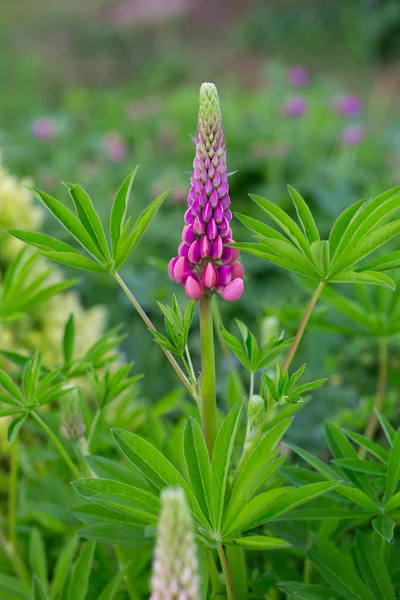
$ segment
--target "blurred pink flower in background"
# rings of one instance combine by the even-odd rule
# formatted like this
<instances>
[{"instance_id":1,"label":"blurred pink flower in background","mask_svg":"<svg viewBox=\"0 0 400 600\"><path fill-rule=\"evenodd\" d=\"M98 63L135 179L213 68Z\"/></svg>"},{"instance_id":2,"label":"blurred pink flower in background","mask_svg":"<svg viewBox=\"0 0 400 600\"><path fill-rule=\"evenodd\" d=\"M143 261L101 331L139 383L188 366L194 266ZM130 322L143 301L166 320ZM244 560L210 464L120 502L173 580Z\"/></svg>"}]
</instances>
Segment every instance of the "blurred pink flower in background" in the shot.
<instances>
[{"instance_id":1,"label":"blurred pink flower in background","mask_svg":"<svg viewBox=\"0 0 400 600\"><path fill-rule=\"evenodd\" d=\"M109 159L113 162L120 162L124 161L127 155L127 148L125 142L118 132L114 131L111 131L104 135L103 142L103 146L106 153Z\"/></svg>"},{"instance_id":2,"label":"blurred pink flower in background","mask_svg":"<svg viewBox=\"0 0 400 600\"><path fill-rule=\"evenodd\" d=\"M31 127L31 131L34 137L42 141L48 141L52 140L55 136L55 130L54 123L50 119L46 118L40 118L33 121Z\"/></svg>"},{"instance_id":3,"label":"blurred pink flower in background","mask_svg":"<svg viewBox=\"0 0 400 600\"><path fill-rule=\"evenodd\" d=\"M348 146L357 145L361 143L365 136L365 130L363 126L358 124L353 124L348 126L343 130L342 135L342 141L344 145Z\"/></svg>"},{"instance_id":4,"label":"blurred pink flower in background","mask_svg":"<svg viewBox=\"0 0 400 600\"><path fill-rule=\"evenodd\" d=\"M353 117L357 116L362 112L363 108L363 102L359 97L354 94L348 94L335 99L333 105L335 110L343 116L349 117Z\"/></svg>"},{"instance_id":5,"label":"blurred pink flower in background","mask_svg":"<svg viewBox=\"0 0 400 600\"><path fill-rule=\"evenodd\" d=\"M309 75L307 69L301 66L296 66L289 70L288 75L288 81L292 87L300 87L304 86L308 83L309 79Z\"/></svg>"},{"instance_id":6,"label":"blurred pink flower in background","mask_svg":"<svg viewBox=\"0 0 400 600\"><path fill-rule=\"evenodd\" d=\"M283 109L284 114L289 115L287 116L297 117L301 116L305 114L308 108L307 100L301 96L294 96L289 98L284 102Z\"/></svg>"}]
</instances>

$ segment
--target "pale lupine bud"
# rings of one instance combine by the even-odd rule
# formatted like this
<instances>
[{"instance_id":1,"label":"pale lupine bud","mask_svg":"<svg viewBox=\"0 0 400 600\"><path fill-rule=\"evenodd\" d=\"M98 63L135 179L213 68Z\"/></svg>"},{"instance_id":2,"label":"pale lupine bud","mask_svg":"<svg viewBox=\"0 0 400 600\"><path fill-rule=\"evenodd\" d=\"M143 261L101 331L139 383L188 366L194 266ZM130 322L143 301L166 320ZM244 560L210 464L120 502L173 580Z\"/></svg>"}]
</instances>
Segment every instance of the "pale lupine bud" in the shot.
<instances>
[{"instance_id":1,"label":"pale lupine bud","mask_svg":"<svg viewBox=\"0 0 400 600\"><path fill-rule=\"evenodd\" d=\"M78 393L74 389L62 402L62 407L60 429L60 435L65 439L72 442L78 441L79 439L83 437L86 431L86 426L83 417L80 405L80 399Z\"/></svg>"},{"instance_id":2,"label":"pale lupine bud","mask_svg":"<svg viewBox=\"0 0 400 600\"><path fill-rule=\"evenodd\" d=\"M248 416L246 432L246 436L244 446L244 453L246 453L247 449L252 446L252 443L259 430L264 418L265 410L265 406L264 399L259 395L254 395L249 399L248 408Z\"/></svg>"},{"instance_id":3,"label":"pale lupine bud","mask_svg":"<svg viewBox=\"0 0 400 600\"><path fill-rule=\"evenodd\" d=\"M182 235L182 242L178 249L178 256L170 261L168 269L169 275L175 282L183 284L187 295L190 299L197 300L207 294L219 293L226 301L234 301L239 299L243 292L244 286L243 282L244 268L238 260L239 252L226 245L234 242L230 225L232 214L230 207L228 176L226 166L226 153L219 101L216 86L211 83L204 83L200 90L200 104L197 133L194 139L196 151L190 182L191 186L188 197L188 209L185 214L185 224Z\"/></svg>"},{"instance_id":4,"label":"pale lupine bud","mask_svg":"<svg viewBox=\"0 0 400 600\"><path fill-rule=\"evenodd\" d=\"M161 511L158 524L157 541L154 556L151 583L152 593L149 600L200 600L200 584L198 572L199 567L192 520L184 493L181 488L174 489L166 488L161 495Z\"/></svg>"}]
</instances>

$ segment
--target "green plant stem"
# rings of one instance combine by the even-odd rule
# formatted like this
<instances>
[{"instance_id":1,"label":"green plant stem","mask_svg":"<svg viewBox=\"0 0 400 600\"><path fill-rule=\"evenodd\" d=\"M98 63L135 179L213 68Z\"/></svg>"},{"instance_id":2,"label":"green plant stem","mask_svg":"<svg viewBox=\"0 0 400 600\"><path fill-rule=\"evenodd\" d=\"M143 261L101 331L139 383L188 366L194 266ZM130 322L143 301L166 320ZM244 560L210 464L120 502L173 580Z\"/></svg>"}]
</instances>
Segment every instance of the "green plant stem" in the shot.
<instances>
[{"instance_id":1,"label":"green plant stem","mask_svg":"<svg viewBox=\"0 0 400 600\"><path fill-rule=\"evenodd\" d=\"M200 314L201 363L202 368L201 383L201 404L200 408L202 428L210 456L211 457L217 432L216 392L215 358L214 351L213 328L212 301L212 297L207 295L199 300Z\"/></svg>"},{"instance_id":2,"label":"green plant stem","mask_svg":"<svg viewBox=\"0 0 400 600\"><path fill-rule=\"evenodd\" d=\"M365 437L370 440L374 439L379 420L376 411L381 412L383 405L387 385L388 373L388 344L386 339L379 339L379 370L378 381L374 405L375 410L371 412L367 426L364 433ZM359 452L360 458L364 459L367 453L366 448L361 448Z\"/></svg>"},{"instance_id":3,"label":"green plant stem","mask_svg":"<svg viewBox=\"0 0 400 600\"><path fill-rule=\"evenodd\" d=\"M148 316L120 276L117 272L114 276L117 282L123 290L149 329L156 331L156 329L152 322ZM177 362L171 353L171 352L166 349L161 347L162 350L168 359L183 384L191 394L195 397L195 391L192 386L190 382Z\"/></svg>"},{"instance_id":4,"label":"green plant stem","mask_svg":"<svg viewBox=\"0 0 400 600\"><path fill-rule=\"evenodd\" d=\"M237 546L226 546L225 549L226 557L230 572L233 591L236 598L242 600L248 600L248 581L245 554L244 549Z\"/></svg>"},{"instance_id":5,"label":"green plant stem","mask_svg":"<svg viewBox=\"0 0 400 600\"><path fill-rule=\"evenodd\" d=\"M282 371L286 371L289 367L296 352L305 330L313 310L325 286L325 281L321 281L318 285L312 296L304 314L301 321L295 336L285 359L282 369Z\"/></svg>"},{"instance_id":6,"label":"green plant stem","mask_svg":"<svg viewBox=\"0 0 400 600\"><path fill-rule=\"evenodd\" d=\"M10 446L10 473L9 496L9 522L8 533L11 546L16 549L17 547L16 523L17 505L17 495L18 473L18 441L16 438Z\"/></svg>"},{"instance_id":7,"label":"green plant stem","mask_svg":"<svg viewBox=\"0 0 400 600\"><path fill-rule=\"evenodd\" d=\"M38 414L33 411L30 413L35 420L46 433L52 441L56 447L59 453L75 477L80 478L82 477L80 472L74 464L60 441L53 431L50 428L41 418Z\"/></svg>"},{"instance_id":8,"label":"green plant stem","mask_svg":"<svg viewBox=\"0 0 400 600\"><path fill-rule=\"evenodd\" d=\"M251 399L254 394L254 382L255 376L254 372L251 372L250 375L249 395L249 399Z\"/></svg>"},{"instance_id":9,"label":"green plant stem","mask_svg":"<svg viewBox=\"0 0 400 600\"><path fill-rule=\"evenodd\" d=\"M88 436L87 440L87 444L88 452L90 451L91 447L91 445L98 422L101 416L102 410L101 408L98 408L95 413L90 427Z\"/></svg>"},{"instance_id":10,"label":"green plant stem","mask_svg":"<svg viewBox=\"0 0 400 600\"><path fill-rule=\"evenodd\" d=\"M220 596L223 592L223 588L222 583L220 579L220 575L215 563L214 553L211 549L207 548L205 550L209 574L210 584L215 596Z\"/></svg>"},{"instance_id":11,"label":"green plant stem","mask_svg":"<svg viewBox=\"0 0 400 600\"><path fill-rule=\"evenodd\" d=\"M196 377L191 358L190 352L187 344L186 343L185 352L186 354L189 371L192 378L193 385L196 386Z\"/></svg>"},{"instance_id":12,"label":"green plant stem","mask_svg":"<svg viewBox=\"0 0 400 600\"><path fill-rule=\"evenodd\" d=\"M227 593L228 600L235 600L235 599L230 571L224 550L222 545L218 545L217 549L220 560L221 566L223 571Z\"/></svg>"}]
</instances>

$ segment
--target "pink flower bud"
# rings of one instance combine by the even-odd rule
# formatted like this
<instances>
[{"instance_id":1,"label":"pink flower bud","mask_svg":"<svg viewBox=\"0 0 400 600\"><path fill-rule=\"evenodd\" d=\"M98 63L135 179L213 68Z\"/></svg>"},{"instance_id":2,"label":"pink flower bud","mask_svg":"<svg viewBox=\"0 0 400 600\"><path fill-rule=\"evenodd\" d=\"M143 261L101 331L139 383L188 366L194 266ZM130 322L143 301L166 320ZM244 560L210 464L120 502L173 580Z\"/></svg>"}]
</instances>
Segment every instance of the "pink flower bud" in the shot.
<instances>
[{"instance_id":1,"label":"pink flower bud","mask_svg":"<svg viewBox=\"0 0 400 600\"><path fill-rule=\"evenodd\" d=\"M236 279L237 278L243 279L244 275L244 269L242 264L238 261L236 261L231 265L232 273L232 280Z\"/></svg>"},{"instance_id":2,"label":"pink flower bud","mask_svg":"<svg viewBox=\"0 0 400 600\"><path fill-rule=\"evenodd\" d=\"M218 229L217 225L214 220L215 219L210 219L212 220L208 223L207 230L207 236L210 240L214 240L217 237L218 233Z\"/></svg>"},{"instance_id":3,"label":"pink flower bud","mask_svg":"<svg viewBox=\"0 0 400 600\"><path fill-rule=\"evenodd\" d=\"M224 217L223 217L222 221L219 225L218 228L218 232L221 237L226 237L228 234L230 229L228 220Z\"/></svg>"},{"instance_id":4,"label":"pink flower bud","mask_svg":"<svg viewBox=\"0 0 400 600\"><path fill-rule=\"evenodd\" d=\"M178 253L179 257L187 257L188 255L189 246L183 242L179 245L178 249Z\"/></svg>"},{"instance_id":5,"label":"pink flower bud","mask_svg":"<svg viewBox=\"0 0 400 600\"><path fill-rule=\"evenodd\" d=\"M178 259L178 257L174 257L169 261L168 268L168 273L171 279L175 281L176 281L174 274L174 268Z\"/></svg>"},{"instance_id":6,"label":"pink flower bud","mask_svg":"<svg viewBox=\"0 0 400 600\"><path fill-rule=\"evenodd\" d=\"M210 197L212 190L213 192L213 185L211 179L208 178L205 185L205 191L208 197L209 195Z\"/></svg>"},{"instance_id":7,"label":"pink flower bud","mask_svg":"<svg viewBox=\"0 0 400 600\"><path fill-rule=\"evenodd\" d=\"M190 206L185 213L184 218L186 224L188 224L188 225L193 223L195 219L195 217L193 214L192 208Z\"/></svg>"},{"instance_id":8,"label":"pink flower bud","mask_svg":"<svg viewBox=\"0 0 400 600\"><path fill-rule=\"evenodd\" d=\"M218 204L214 211L213 217L217 224L219 224L222 222L224 214L224 210L222 204L218 203Z\"/></svg>"},{"instance_id":9,"label":"pink flower bud","mask_svg":"<svg viewBox=\"0 0 400 600\"><path fill-rule=\"evenodd\" d=\"M232 278L232 267L230 266L223 266L218 269L218 281L219 285L224 286L225 286L230 283L230 282Z\"/></svg>"},{"instance_id":10,"label":"pink flower bud","mask_svg":"<svg viewBox=\"0 0 400 600\"><path fill-rule=\"evenodd\" d=\"M193 276L189 275L186 280L185 287L185 292L188 298L192 300L198 300L203 294L203 288L202 284L197 281ZM241 281L240 279L236 281Z\"/></svg>"},{"instance_id":11,"label":"pink flower bud","mask_svg":"<svg viewBox=\"0 0 400 600\"><path fill-rule=\"evenodd\" d=\"M173 273L174 278L177 283L181 283L183 277L186 272L190 271L190 267L188 259L185 257L179 257L174 266Z\"/></svg>"},{"instance_id":12,"label":"pink flower bud","mask_svg":"<svg viewBox=\"0 0 400 600\"><path fill-rule=\"evenodd\" d=\"M216 190L213 190L210 196L210 203L213 209L215 209L217 206L219 201L218 196Z\"/></svg>"},{"instance_id":13,"label":"pink flower bud","mask_svg":"<svg viewBox=\"0 0 400 600\"><path fill-rule=\"evenodd\" d=\"M188 259L192 264L196 264L200 263L201 258L200 253L200 244L198 240L196 240L190 245L188 253Z\"/></svg>"},{"instance_id":14,"label":"pink flower bud","mask_svg":"<svg viewBox=\"0 0 400 600\"><path fill-rule=\"evenodd\" d=\"M204 270L203 275L203 283L206 288L212 288L216 286L218 281L218 274L216 269L213 263L209 262L211 263L208 263Z\"/></svg>"},{"instance_id":15,"label":"pink flower bud","mask_svg":"<svg viewBox=\"0 0 400 600\"><path fill-rule=\"evenodd\" d=\"M221 297L225 300L230 302L238 300L242 296L244 289L244 284L242 279L237 278L232 281L225 287L221 293Z\"/></svg>"},{"instance_id":16,"label":"pink flower bud","mask_svg":"<svg viewBox=\"0 0 400 600\"><path fill-rule=\"evenodd\" d=\"M221 260L222 264L227 265L225 264L229 264L232 260L233 256L233 249L229 247L225 246L222 253Z\"/></svg>"},{"instance_id":17,"label":"pink flower bud","mask_svg":"<svg viewBox=\"0 0 400 600\"><path fill-rule=\"evenodd\" d=\"M215 260L217 260L221 258L223 250L223 244L222 240L220 236L218 236L214 241L211 246L211 258Z\"/></svg>"},{"instance_id":18,"label":"pink flower bud","mask_svg":"<svg viewBox=\"0 0 400 600\"><path fill-rule=\"evenodd\" d=\"M211 252L211 244L209 240L205 235L200 241L200 254L202 258L205 258L210 256Z\"/></svg>"},{"instance_id":19,"label":"pink flower bud","mask_svg":"<svg viewBox=\"0 0 400 600\"><path fill-rule=\"evenodd\" d=\"M202 214L202 218L204 222L208 223L211 219L213 215L212 207L210 203L211 202L207 202L203 209Z\"/></svg>"},{"instance_id":20,"label":"pink flower bud","mask_svg":"<svg viewBox=\"0 0 400 600\"><path fill-rule=\"evenodd\" d=\"M187 244L189 245L194 241L196 240L196 237L193 231L193 225L187 225L183 228L182 237L182 241Z\"/></svg>"}]
</instances>

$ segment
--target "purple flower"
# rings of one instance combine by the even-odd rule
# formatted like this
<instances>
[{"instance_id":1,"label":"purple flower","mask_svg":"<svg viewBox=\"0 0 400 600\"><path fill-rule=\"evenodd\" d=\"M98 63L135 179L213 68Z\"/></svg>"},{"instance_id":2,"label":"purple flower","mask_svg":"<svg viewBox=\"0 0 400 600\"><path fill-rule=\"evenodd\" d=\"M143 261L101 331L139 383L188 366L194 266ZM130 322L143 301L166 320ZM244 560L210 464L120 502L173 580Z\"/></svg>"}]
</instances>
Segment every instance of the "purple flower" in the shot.
<instances>
[{"instance_id":1,"label":"purple flower","mask_svg":"<svg viewBox=\"0 0 400 600\"><path fill-rule=\"evenodd\" d=\"M357 145L361 143L365 136L365 131L363 126L358 124L353 124L348 126L343 130L342 135L342 140L343 144L348 146Z\"/></svg>"},{"instance_id":2,"label":"purple flower","mask_svg":"<svg viewBox=\"0 0 400 600\"><path fill-rule=\"evenodd\" d=\"M170 261L168 268L169 275L176 282L184 285L186 294L190 299L197 300L206 294L220 293L221 297L228 301L238 300L243 292L243 267L238 261L238 251L226 245L233 242L230 224L232 217L230 205L228 178L226 166L226 153L219 101L216 86L211 83L204 83L200 90L200 105L197 134L194 139L196 150L190 182L191 186L188 197L188 208L185 214L185 224L182 235L182 242L178 249L178 255Z\"/></svg>"},{"instance_id":3,"label":"purple flower","mask_svg":"<svg viewBox=\"0 0 400 600\"><path fill-rule=\"evenodd\" d=\"M309 80L309 76L308 72L306 68L301 66L296 66L289 70L288 75L288 81L292 87L301 87L306 86Z\"/></svg>"},{"instance_id":4,"label":"purple flower","mask_svg":"<svg viewBox=\"0 0 400 600\"><path fill-rule=\"evenodd\" d=\"M294 96L287 99L284 103L283 109L284 113L288 116L295 117L299 117L305 114L308 107L307 102L305 98L301 96Z\"/></svg>"},{"instance_id":5,"label":"purple flower","mask_svg":"<svg viewBox=\"0 0 400 600\"><path fill-rule=\"evenodd\" d=\"M348 94L340 97L335 100L333 104L335 110L343 116L348 117L353 117L357 116L362 112L363 108L363 104L361 99L357 96L353 94Z\"/></svg>"},{"instance_id":6,"label":"purple flower","mask_svg":"<svg viewBox=\"0 0 400 600\"><path fill-rule=\"evenodd\" d=\"M40 118L32 121L31 131L34 136L38 139L42 141L49 141L53 139L55 134L54 124L50 119L44 118Z\"/></svg>"},{"instance_id":7,"label":"purple flower","mask_svg":"<svg viewBox=\"0 0 400 600\"><path fill-rule=\"evenodd\" d=\"M121 162L126 159L127 154L127 150L125 142L118 132L114 131L110 131L104 136L103 141L103 146L106 153L109 159L113 162Z\"/></svg>"}]
</instances>

